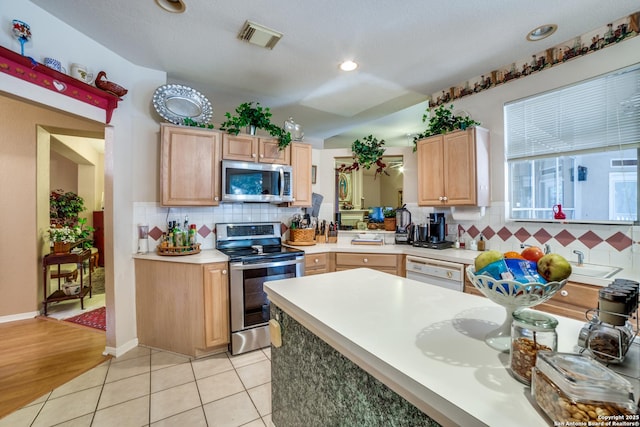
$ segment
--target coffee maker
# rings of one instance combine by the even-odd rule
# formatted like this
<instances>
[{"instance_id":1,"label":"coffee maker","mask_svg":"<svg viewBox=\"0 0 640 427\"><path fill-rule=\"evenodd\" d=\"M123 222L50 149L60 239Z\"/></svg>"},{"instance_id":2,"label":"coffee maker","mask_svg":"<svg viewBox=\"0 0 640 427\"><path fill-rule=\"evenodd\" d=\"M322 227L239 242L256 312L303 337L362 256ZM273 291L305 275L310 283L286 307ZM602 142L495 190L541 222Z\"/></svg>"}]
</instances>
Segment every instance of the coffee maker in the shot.
<instances>
[{"instance_id":1,"label":"coffee maker","mask_svg":"<svg viewBox=\"0 0 640 427\"><path fill-rule=\"evenodd\" d=\"M412 231L411 214L409 210L404 207L407 205L404 205L400 208L396 209L396 223L395 244L410 244L412 237Z\"/></svg>"},{"instance_id":2,"label":"coffee maker","mask_svg":"<svg viewBox=\"0 0 640 427\"><path fill-rule=\"evenodd\" d=\"M446 228L445 213L431 213L429 216L429 220L428 224L419 225L418 232L413 234L418 237L418 240L413 242L414 246L436 249L445 249L453 246L453 242L447 241L445 240L446 234Z\"/></svg>"}]
</instances>

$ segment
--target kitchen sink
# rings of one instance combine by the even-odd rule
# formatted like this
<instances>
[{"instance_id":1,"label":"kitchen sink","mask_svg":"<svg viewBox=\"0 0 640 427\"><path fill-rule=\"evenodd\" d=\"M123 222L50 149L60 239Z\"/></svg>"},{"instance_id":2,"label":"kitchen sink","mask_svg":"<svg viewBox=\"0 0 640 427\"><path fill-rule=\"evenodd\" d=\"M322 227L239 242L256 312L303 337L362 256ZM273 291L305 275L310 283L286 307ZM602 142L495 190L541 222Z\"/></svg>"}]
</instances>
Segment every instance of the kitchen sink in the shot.
<instances>
[{"instance_id":1,"label":"kitchen sink","mask_svg":"<svg viewBox=\"0 0 640 427\"><path fill-rule=\"evenodd\" d=\"M570 262L572 269L572 275L577 275L596 278L607 278L611 277L617 273L623 269L618 267L598 265L594 264L590 264L584 263L580 265L576 262Z\"/></svg>"}]
</instances>

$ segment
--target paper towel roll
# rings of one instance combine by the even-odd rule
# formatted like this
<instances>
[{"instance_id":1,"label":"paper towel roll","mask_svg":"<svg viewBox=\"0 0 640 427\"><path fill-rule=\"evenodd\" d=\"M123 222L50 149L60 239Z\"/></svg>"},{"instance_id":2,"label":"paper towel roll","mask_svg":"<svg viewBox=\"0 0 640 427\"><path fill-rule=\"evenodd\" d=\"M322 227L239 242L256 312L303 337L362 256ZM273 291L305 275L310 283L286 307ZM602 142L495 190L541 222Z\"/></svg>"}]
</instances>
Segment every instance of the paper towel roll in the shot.
<instances>
[{"instance_id":1,"label":"paper towel roll","mask_svg":"<svg viewBox=\"0 0 640 427\"><path fill-rule=\"evenodd\" d=\"M485 215L486 208L483 206L481 207L451 207L451 214L453 219L457 221L467 221L478 220Z\"/></svg>"}]
</instances>

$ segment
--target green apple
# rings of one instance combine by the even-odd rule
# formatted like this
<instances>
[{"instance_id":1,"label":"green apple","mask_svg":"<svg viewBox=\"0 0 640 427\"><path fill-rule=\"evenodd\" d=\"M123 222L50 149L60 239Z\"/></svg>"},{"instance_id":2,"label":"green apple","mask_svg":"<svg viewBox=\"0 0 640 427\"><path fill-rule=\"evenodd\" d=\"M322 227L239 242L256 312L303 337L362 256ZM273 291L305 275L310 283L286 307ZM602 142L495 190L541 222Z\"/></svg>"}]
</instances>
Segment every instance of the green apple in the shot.
<instances>
[{"instance_id":1,"label":"green apple","mask_svg":"<svg viewBox=\"0 0 640 427\"><path fill-rule=\"evenodd\" d=\"M475 258L474 267L475 265L475 271L477 272L488 265L503 258L503 254L499 251L495 250L491 250L483 252Z\"/></svg>"},{"instance_id":2,"label":"green apple","mask_svg":"<svg viewBox=\"0 0 640 427\"><path fill-rule=\"evenodd\" d=\"M550 253L540 258L537 263L537 267L538 273L548 281L561 281L568 278L571 274L572 270L570 263L565 258L558 254Z\"/></svg>"}]
</instances>

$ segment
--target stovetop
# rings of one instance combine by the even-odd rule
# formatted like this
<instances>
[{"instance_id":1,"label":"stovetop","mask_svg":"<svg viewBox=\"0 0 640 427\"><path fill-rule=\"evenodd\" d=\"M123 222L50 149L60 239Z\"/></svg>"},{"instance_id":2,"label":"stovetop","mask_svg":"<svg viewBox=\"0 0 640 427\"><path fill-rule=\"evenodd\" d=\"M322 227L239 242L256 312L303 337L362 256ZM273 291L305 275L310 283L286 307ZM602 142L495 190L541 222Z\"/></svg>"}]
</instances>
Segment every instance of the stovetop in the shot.
<instances>
[{"instance_id":1,"label":"stovetop","mask_svg":"<svg viewBox=\"0 0 640 427\"><path fill-rule=\"evenodd\" d=\"M277 245L272 245L268 246L262 246L262 252L260 252L258 248L246 247L221 248L217 249L229 257L231 262L243 261L243 263L262 262L270 260L276 260L284 258L289 258L301 254L305 254L302 250L285 246Z\"/></svg>"}]
</instances>

